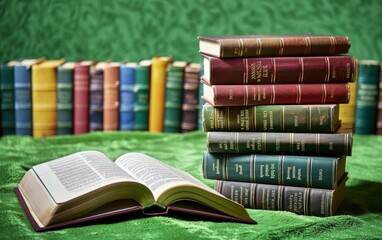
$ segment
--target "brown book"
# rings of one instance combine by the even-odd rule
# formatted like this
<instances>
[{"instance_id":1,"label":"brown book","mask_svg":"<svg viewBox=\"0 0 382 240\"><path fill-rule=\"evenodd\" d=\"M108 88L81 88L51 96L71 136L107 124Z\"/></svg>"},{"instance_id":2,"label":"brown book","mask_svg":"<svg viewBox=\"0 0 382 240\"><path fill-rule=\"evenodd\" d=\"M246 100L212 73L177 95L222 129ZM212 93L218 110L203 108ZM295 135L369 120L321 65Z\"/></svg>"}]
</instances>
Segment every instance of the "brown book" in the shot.
<instances>
[{"instance_id":1,"label":"brown book","mask_svg":"<svg viewBox=\"0 0 382 240\"><path fill-rule=\"evenodd\" d=\"M231 36L199 36L199 49L200 53L206 54L220 58L237 57L275 56L286 56L309 55L334 55L347 53L350 47L350 39L346 36L304 35L235 35Z\"/></svg>"},{"instance_id":2,"label":"brown book","mask_svg":"<svg viewBox=\"0 0 382 240\"><path fill-rule=\"evenodd\" d=\"M140 215L171 215L184 214L189 216L198 215L203 219L207 218L222 221L233 221L245 223L256 223L249 215L242 205L226 198L185 172L174 168L165 164L160 161L141 153L128 153L121 156L114 162L105 155L97 151L83 151L66 156L44 163L35 166L25 174L15 191L18 198L35 231L41 231L59 228L122 214L129 216Z\"/></svg>"},{"instance_id":3,"label":"brown book","mask_svg":"<svg viewBox=\"0 0 382 240\"><path fill-rule=\"evenodd\" d=\"M234 84L275 84L298 83L342 83L355 81L357 66L356 59L352 56L324 56L284 57L231 58L223 59L204 55L203 63L204 73L202 77L205 82L211 85Z\"/></svg>"},{"instance_id":4,"label":"brown book","mask_svg":"<svg viewBox=\"0 0 382 240\"><path fill-rule=\"evenodd\" d=\"M119 129L119 90L120 68L120 64L111 62L104 65L104 71L103 94L103 131L114 131Z\"/></svg>"},{"instance_id":5,"label":"brown book","mask_svg":"<svg viewBox=\"0 0 382 240\"><path fill-rule=\"evenodd\" d=\"M203 84L203 99L214 106L232 106L255 105L273 105L296 104L326 104L349 103L350 91L348 83L338 83L336 84L274 84L252 85L213 85Z\"/></svg>"}]
</instances>

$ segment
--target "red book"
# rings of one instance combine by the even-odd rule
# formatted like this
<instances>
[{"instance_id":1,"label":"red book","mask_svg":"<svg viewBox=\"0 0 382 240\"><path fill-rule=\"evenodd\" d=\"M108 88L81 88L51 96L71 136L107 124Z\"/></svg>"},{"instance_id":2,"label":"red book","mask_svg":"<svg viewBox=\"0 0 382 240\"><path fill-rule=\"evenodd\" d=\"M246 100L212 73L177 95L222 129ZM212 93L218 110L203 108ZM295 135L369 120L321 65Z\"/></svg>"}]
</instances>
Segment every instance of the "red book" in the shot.
<instances>
[{"instance_id":1,"label":"red book","mask_svg":"<svg viewBox=\"0 0 382 240\"><path fill-rule=\"evenodd\" d=\"M203 98L209 103L214 106L233 106L256 105L307 104L324 104L349 103L350 91L348 83L339 83L337 84L278 84L256 85L213 85L203 84Z\"/></svg>"},{"instance_id":2,"label":"red book","mask_svg":"<svg viewBox=\"0 0 382 240\"><path fill-rule=\"evenodd\" d=\"M90 73L90 68L94 63L90 61L83 61L75 64L74 68L73 85L73 134L80 134L89 132L89 95Z\"/></svg>"},{"instance_id":3,"label":"red book","mask_svg":"<svg viewBox=\"0 0 382 240\"><path fill-rule=\"evenodd\" d=\"M300 83L337 83L354 82L356 75L356 59L352 56L333 56L279 57L272 57L236 58L230 58L222 59L205 55L203 63L204 69L204 74L202 78L204 81L211 85L238 84L277 84Z\"/></svg>"}]
</instances>

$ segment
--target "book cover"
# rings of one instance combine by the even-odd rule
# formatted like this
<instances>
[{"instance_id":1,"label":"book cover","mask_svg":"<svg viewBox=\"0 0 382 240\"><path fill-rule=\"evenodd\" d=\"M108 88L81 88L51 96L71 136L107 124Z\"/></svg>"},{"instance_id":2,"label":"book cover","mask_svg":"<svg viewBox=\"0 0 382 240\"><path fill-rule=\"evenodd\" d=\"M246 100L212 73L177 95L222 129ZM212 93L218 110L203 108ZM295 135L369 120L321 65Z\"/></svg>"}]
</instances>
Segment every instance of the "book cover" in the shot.
<instances>
[{"instance_id":1,"label":"book cover","mask_svg":"<svg viewBox=\"0 0 382 240\"><path fill-rule=\"evenodd\" d=\"M336 189L309 188L292 186L277 185L243 182L221 181L216 181L215 186L215 190L216 190L228 198L241 204L247 208L269 210L289 211L302 215L325 217L334 215L345 198L346 192L346 186L347 174L345 173Z\"/></svg>"},{"instance_id":2,"label":"book cover","mask_svg":"<svg viewBox=\"0 0 382 240\"><path fill-rule=\"evenodd\" d=\"M325 157L317 156L272 155L256 154L215 153L205 151L203 154L203 176L207 179L211 179L229 181L248 182L268 184L294 186L318 188L329 189L333 189L337 188L337 184L341 178L345 173L345 168L346 156Z\"/></svg>"},{"instance_id":3,"label":"book cover","mask_svg":"<svg viewBox=\"0 0 382 240\"><path fill-rule=\"evenodd\" d=\"M366 60L360 60L358 68L359 72L357 84L356 104L355 115L355 119L354 134L375 134L376 132L377 115L378 101L379 90L380 68L380 64L378 61Z\"/></svg>"},{"instance_id":4,"label":"book cover","mask_svg":"<svg viewBox=\"0 0 382 240\"><path fill-rule=\"evenodd\" d=\"M90 87L89 91L90 96L89 103L89 132L98 131L103 131L103 90L104 68L107 62L99 62L91 69L90 74Z\"/></svg>"},{"instance_id":5,"label":"book cover","mask_svg":"<svg viewBox=\"0 0 382 240\"><path fill-rule=\"evenodd\" d=\"M89 132L89 92L90 78L90 74L91 68L98 62L92 61L82 61L76 63L74 67L73 86L73 134L81 134Z\"/></svg>"},{"instance_id":6,"label":"book cover","mask_svg":"<svg viewBox=\"0 0 382 240\"><path fill-rule=\"evenodd\" d=\"M149 113L149 132L163 132L164 124L164 107L165 101L166 75L166 69L168 64L172 61L172 57L152 57L151 73L150 88Z\"/></svg>"},{"instance_id":7,"label":"book cover","mask_svg":"<svg viewBox=\"0 0 382 240\"><path fill-rule=\"evenodd\" d=\"M149 113L150 91L151 64L151 60L146 59L139 62L135 70L134 98L134 130L144 131L148 131L149 119Z\"/></svg>"},{"instance_id":8,"label":"book cover","mask_svg":"<svg viewBox=\"0 0 382 240\"><path fill-rule=\"evenodd\" d=\"M209 103L214 106L232 106L255 105L274 105L297 104L327 104L348 103L350 98L350 91L348 83L339 83L335 84L275 84L253 85L213 85L203 84L203 98Z\"/></svg>"},{"instance_id":9,"label":"book cover","mask_svg":"<svg viewBox=\"0 0 382 240\"><path fill-rule=\"evenodd\" d=\"M313 35L234 35L230 36L199 36L199 52L221 58L236 57L274 56L286 56L309 55L335 55L347 53L350 47L350 41L348 36Z\"/></svg>"},{"instance_id":10,"label":"book cover","mask_svg":"<svg viewBox=\"0 0 382 240\"><path fill-rule=\"evenodd\" d=\"M209 152L232 153L270 154L287 155L303 155L326 156L351 156L352 150L352 133L347 133L344 129L344 132L338 133L297 133L275 132L207 132L207 148Z\"/></svg>"},{"instance_id":11,"label":"book cover","mask_svg":"<svg viewBox=\"0 0 382 240\"><path fill-rule=\"evenodd\" d=\"M292 57L268 57L246 58L227 58L223 59L206 55L203 55L203 61L204 69L203 80L210 85L248 84L276 84L309 83L339 83L354 82L356 74L356 59L352 56L314 56Z\"/></svg>"},{"instance_id":12,"label":"book cover","mask_svg":"<svg viewBox=\"0 0 382 240\"><path fill-rule=\"evenodd\" d=\"M57 67L64 63L64 60L47 60L37 64L32 65L32 118L33 136L37 138L51 136L56 135L57 123Z\"/></svg>"},{"instance_id":13,"label":"book cover","mask_svg":"<svg viewBox=\"0 0 382 240\"><path fill-rule=\"evenodd\" d=\"M134 109L135 103L135 98L134 100L135 95L134 91L136 75L136 71L137 63L127 63L121 65L120 70L120 97L119 101L120 103L120 107L119 112L120 110L119 129L122 130L133 130L135 125Z\"/></svg>"},{"instance_id":14,"label":"book cover","mask_svg":"<svg viewBox=\"0 0 382 240\"><path fill-rule=\"evenodd\" d=\"M1 64L0 68L1 78L0 86L1 94L1 115L2 135L11 135L15 134L15 95L14 93L15 89L14 68L15 62L11 61L6 63Z\"/></svg>"},{"instance_id":15,"label":"book cover","mask_svg":"<svg viewBox=\"0 0 382 240\"><path fill-rule=\"evenodd\" d=\"M301 105L271 105L249 106L237 106L215 107L208 104L203 105L203 113L202 117L203 131L207 132L212 131L245 131L249 132L254 131L277 132L298 132L302 133L306 132L317 133L331 133L336 131L340 125L339 112L339 104Z\"/></svg>"},{"instance_id":16,"label":"book cover","mask_svg":"<svg viewBox=\"0 0 382 240\"><path fill-rule=\"evenodd\" d=\"M198 125L199 101L200 100L199 93L200 71L201 67L201 63L191 63L185 67L185 72L183 90L182 118L181 128L181 132L187 132L194 131L198 129Z\"/></svg>"},{"instance_id":17,"label":"book cover","mask_svg":"<svg viewBox=\"0 0 382 240\"><path fill-rule=\"evenodd\" d=\"M67 62L57 67L57 131L57 135L73 134L73 75L74 75L73 71L75 63L73 62Z\"/></svg>"},{"instance_id":18,"label":"book cover","mask_svg":"<svg viewBox=\"0 0 382 240\"><path fill-rule=\"evenodd\" d=\"M166 83L164 103L164 118L163 122L164 124L163 128L163 132L180 132L181 129L182 117L183 92L184 78L185 73L184 72L187 62L179 61L175 61L167 65L166 72Z\"/></svg>"},{"instance_id":19,"label":"book cover","mask_svg":"<svg viewBox=\"0 0 382 240\"><path fill-rule=\"evenodd\" d=\"M110 62L105 65L104 70L104 74L103 97L103 131L114 131L119 129L119 95L120 73L120 63L114 62Z\"/></svg>"}]
</instances>

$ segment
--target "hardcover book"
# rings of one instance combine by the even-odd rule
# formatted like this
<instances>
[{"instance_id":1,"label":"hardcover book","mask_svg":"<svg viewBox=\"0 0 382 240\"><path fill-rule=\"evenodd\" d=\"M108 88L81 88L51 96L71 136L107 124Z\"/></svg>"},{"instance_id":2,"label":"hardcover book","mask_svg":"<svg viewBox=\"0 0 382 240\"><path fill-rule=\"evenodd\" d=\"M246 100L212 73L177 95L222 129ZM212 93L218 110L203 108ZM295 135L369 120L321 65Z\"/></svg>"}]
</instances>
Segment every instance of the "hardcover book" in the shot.
<instances>
[{"instance_id":1,"label":"hardcover book","mask_svg":"<svg viewBox=\"0 0 382 240\"><path fill-rule=\"evenodd\" d=\"M134 98L135 103L134 108L134 130L140 130L147 131L148 129L149 115L148 117L149 111L150 88L151 66L151 60L142 60L137 64L135 71L135 75Z\"/></svg>"},{"instance_id":2,"label":"hardcover book","mask_svg":"<svg viewBox=\"0 0 382 240\"><path fill-rule=\"evenodd\" d=\"M377 113L378 103L379 90L380 68L380 64L378 61L370 60L359 60L359 72L357 84L356 104L355 115L355 119L354 134L376 134Z\"/></svg>"},{"instance_id":3,"label":"hardcover book","mask_svg":"<svg viewBox=\"0 0 382 240\"><path fill-rule=\"evenodd\" d=\"M345 198L347 174L345 172L336 189L330 189L310 188L291 186L277 185L243 182L221 181L216 181L215 186L215 190L216 190L228 198L241 204L247 208L269 210L277 210L293 212L297 214L323 217L335 215L336 212Z\"/></svg>"},{"instance_id":4,"label":"hardcover book","mask_svg":"<svg viewBox=\"0 0 382 240\"><path fill-rule=\"evenodd\" d=\"M328 156L351 156L352 150L352 133L346 133L345 129L343 133L297 133L275 132L207 132L207 148L209 152L232 153L271 154L303 155Z\"/></svg>"},{"instance_id":5,"label":"hardcover book","mask_svg":"<svg viewBox=\"0 0 382 240\"><path fill-rule=\"evenodd\" d=\"M43 137L56 135L57 123L57 67L64 63L64 60L46 60L41 63L32 65L32 116L33 136L38 138Z\"/></svg>"},{"instance_id":6,"label":"hardcover book","mask_svg":"<svg viewBox=\"0 0 382 240\"><path fill-rule=\"evenodd\" d=\"M41 231L63 227L101 218L124 214L169 215L178 212L194 214L226 221L234 221L246 223L256 223L248 214L243 206L222 196L187 173L169 166L147 155L140 153L128 153L121 156L114 162L100 152L94 151L83 151L66 156L44 163L35 166L26 173L15 190L16 194L33 226L36 231Z\"/></svg>"},{"instance_id":7,"label":"hardcover book","mask_svg":"<svg viewBox=\"0 0 382 240\"><path fill-rule=\"evenodd\" d=\"M73 71L75 63L73 62L66 62L57 68L57 135L69 134L73 134Z\"/></svg>"},{"instance_id":8,"label":"hardcover book","mask_svg":"<svg viewBox=\"0 0 382 240\"><path fill-rule=\"evenodd\" d=\"M380 71L379 90L379 97L377 111L377 115L376 134L378 135L382 135L382 63L380 66L381 70Z\"/></svg>"},{"instance_id":9,"label":"hardcover book","mask_svg":"<svg viewBox=\"0 0 382 240\"><path fill-rule=\"evenodd\" d=\"M166 76L166 69L168 64L173 61L171 57L152 57L151 78L150 85L149 120L149 132L163 132L164 122L164 110L165 98Z\"/></svg>"},{"instance_id":10,"label":"hardcover book","mask_svg":"<svg viewBox=\"0 0 382 240\"><path fill-rule=\"evenodd\" d=\"M339 83L335 84L275 84L253 85L213 85L203 84L203 98L209 103L214 106L232 106L255 105L274 105L297 104L328 104L349 103L350 91L348 83Z\"/></svg>"},{"instance_id":11,"label":"hardcover book","mask_svg":"<svg viewBox=\"0 0 382 240\"><path fill-rule=\"evenodd\" d=\"M135 125L134 118L135 95L134 91L136 74L136 70L137 64L135 63L124 63L126 64L121 64L120 69L120 100L119 98L120 105L119 112L120 110L119 123L119 130L133 130Z\"/></svg>"},{"instance_id":12,"label":"hardcover book","mask_svg":"<svg viewBox=\"0 0 382 240\"><path fill-rule=\"evenodd\" d=\"M213 153L205 151L203 155L203 174L204 178L209 179L244 182L248 182L279 185L295 186L316 188L333 189L337 188L337 184L345 173L345 168L346 156L334 157L308 156L280 155L246 154L224 153Z\"/></svg>"},{"instance_id":13,"label":"hardcover book","mask_svg":"<svg viewBox=\"0 0 382 240\"><path fill-rule=\"evenodd\" d=\"M11 61L0 65L0 69L1 79L0 85L1 99L1 115L2 135L11 135L15 134L15 93L14 95L15 87L14 70L14 66L16 62Z\"/></svg>"},{"instance_id":14,"label":"hardcover book","mask_svg":"<svg viewBox=\"0 0 382 240\"><path fill-rule=\"evenodd\" d=\"M204 55L203 58L204 69L203 80L210 85L249 84L263 84L308 83L338 83L355 82L357 67L356 59L352 56L314 56L292 57L274 57L240 58L230 58L222 59L215 57Z\"/></svg>"},{"instance_id":15,"label":"hardcover book","mask_svg":"<svg viewBox=\"0 0 382 240\"><path fill-rule=\"evenodd\" d=\"M114 131L119 129L119 95L120 73L120 63L114 62L110 62L105 65L104 70L104 74L103 97L103 131Z\"/></svg>"},{"instance_id":16,"label":"hardcover book","mask_svg":"<svg viewBox=\"0 0 382 240\"><path fill-rule=\"evenodd\" d=\"M217 107L206 104L203 107L202 121L203 125L203 131L207 132L218 131L233 131L254 132L258 131L273 132L294 132L331 133L336 131L340 125L339 112L339 106L335 104L303 105L275 105L245 106Z\"/></svg>"},{"instance_id":17,"label":"hardcover book","mask_svg":"<svg viewBox=\"0 0 382 240\"><path fill-rule=\"evenodd\" d=\"M236 57L276 56L318 55L335 55L347 53L350 47L350 41L347 36L303 35L235 35L231 36L199 36L199 52L221 58Z\"/></svg>"},{"instance_id":18,"label":"hardcover book","mask_svg":"<svg viewBox=\"0 0 382 240\"><path fill-rule=\"evenodd\" d=\"M198 129L198 125L199 117L198 119L199 109L199 93L200 71L201 67L199 63L191 63L185 67L185 72L183 90L182 118L181 128L181 132L186 132L193 131Z\"/></svg>"},{"instance_id":19,"label":"hardcover book","mask_svg":"<svg viewBox=\"0 0 382 240\"><path fill-rule=\"evenodd\" d=\"M163 128L163 132L174 132L178 133L181 129L182 117L183 91L184 79L185 72L184 72L187 62L180 61L176 61L168 64L166 71L166 85L165 96Z\"/></svg>"},{"instance_id":20,"label":"hardcover book","mask_svg":"<svg viewBox=\"0 0 382 240\"><path fill-rule=\"evenodd\" d=\"M89 102L89 131L103 131L103 87L104 69L106 62L99 62L91 69L90 74L90 87L89 91L90 95Z\"/></svg>"}]
</instances>

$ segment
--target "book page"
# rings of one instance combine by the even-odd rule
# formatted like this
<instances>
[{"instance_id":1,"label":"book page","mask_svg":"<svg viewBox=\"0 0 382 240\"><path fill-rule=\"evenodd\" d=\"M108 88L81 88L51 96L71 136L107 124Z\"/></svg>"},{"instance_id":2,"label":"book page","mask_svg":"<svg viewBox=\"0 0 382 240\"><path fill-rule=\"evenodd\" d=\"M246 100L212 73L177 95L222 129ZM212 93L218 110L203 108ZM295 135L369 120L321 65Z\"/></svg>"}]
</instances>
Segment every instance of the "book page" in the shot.
<instances>
[{"instance_id":1,"label":"book page","mask_svg":"<svg viewBox=\"0 0 382 240\"><path fill-rule=\"evenodd\" d=\"M135 181L129 174L125 172L116 165L105 155L100 152L94 151L85 151L73 154L45 163L40 164L32 168L45 186L57 204L58 204L82 195L98 188L112 183L124 181Z\"/></svg>"},{"instance_id":2,"label":"book page","mask_svg":"<svg viewBox=\"0 0 382 240\"><path fill-rule=\"evenodd\" d=\"M184 185L192 185L210 192L216 194L216 192L189 174L185 172L167 165L151 157L144 154L138 153L128 153L118 158L115 163L121 168L129 174L148 187L152 191L155 198L157 201L158 196L170 187L174 187Z\"/></svg>"}]
</instances>

